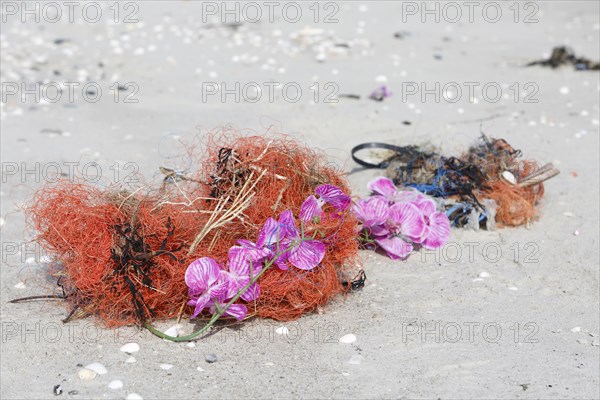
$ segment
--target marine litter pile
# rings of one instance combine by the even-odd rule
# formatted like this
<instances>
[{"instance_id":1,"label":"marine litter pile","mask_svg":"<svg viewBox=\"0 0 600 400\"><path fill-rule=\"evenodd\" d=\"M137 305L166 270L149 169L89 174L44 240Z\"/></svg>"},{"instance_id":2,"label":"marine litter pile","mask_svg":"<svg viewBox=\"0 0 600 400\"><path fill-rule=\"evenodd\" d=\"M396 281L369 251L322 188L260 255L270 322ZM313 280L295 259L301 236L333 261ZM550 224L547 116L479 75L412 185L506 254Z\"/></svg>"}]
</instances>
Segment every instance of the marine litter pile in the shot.
<instances>
[{"instance_id":1,"label":"marine litter pile","mask_svg":"<svg viewBox=\"0 0 600 400\"><path fill-rule=\"evenodd\" d=\"M437 249L449 241L452 225L493 229L498 226L518 226L534 220L544 190L542 182L559 172L549 164L541 167L534 161L521 159L521 153L503 140L484 137L459 157L446 157L428 149L411 146L400 147L381 143L366 143L353 148L352 157L363 166L386 169L386 175L369 182L370 196L353 200L344 173L327 162L325 155L283 134L245 137L234 131L225 130L205 136L204 150L197 153L192 145L187 148L193 167L183 171L159 167L165 178L156 187L142 186L134 189L117 186L101 189L86 183L67 181L45 186L36 192L25 212L30 226L37 233L36 240L51 257L61 295L35 296L14 301L59 297L67 302L70 311L64 321L96 314L107 327L136 324L167 340L190 341L204 333L220 318L244 319L255 316L289 321L326 304L336 295L361 288L367 278L358 261L358 248L371 248L395 259L405 259L420 248ZM184 316L209 318L204 327L187 336L173 337L154 329L152 322ZM365 161L355 155L363 149L391 149L392 155L376 165Z\"/></svg>"},{"instance_id":2,"label":"marine litter pile","mask_svg":"<svg viewBox=\"0 0 600 400\"><path fill-rule=\"evenodd\" d=\"M328 164L322 154L284 135L243 137L236 132L220 132L208 136L204 152L197 157L195 170L185 174L162 168L166 175L161 187L130 190L115 186L102 190L85 183L65 182L44 187L36 193L26 211L29 224L37 233L36 240L58 264L55 273L70 309L68 319L96 314L107 327L115 327L130 324L144 325L152 321L192 314L199 303L211 292L206 307L224 311L222 305L231 300L238 289L260 272L248 270L248 263L261 266L258 245L250 242L266 232L266 226L278 216L285 217L288 225L275 224L264 244L263 259L271 248L278 250L287 244L289 252L278 255L277 267L266 268L256 282L261 292L236 298L232 301L245 309L244 315L228 313L240 319L249 316L287 320L294 319L328 302L333 296L351 289L358 256L357 219L337 202L328 200L326 191L335 186L334 197L349 203L349 188L342 172ZM297 215L308 197L318 203L310 214L310 224L297 225L293 215ZM207 257L212 260L191 271L188 266ZM210 268L230 262L214 277ZM243 249L243 264L231 259Z\"/></svg>"},{"instance_id":3,"label":"marine litter pile","mask_svg":"<svg viewBox=\"0 0 600 400\"><path fill-rule=\"evenodd\" d=\"M356 146L352 152L354 160L363 167L386 169L386 174L398 187L413 188L423 193L437 198L453 226L477 229L482 228L493 230L498 226L520 226L530 222L538 215L538 205L544 194L543 182L559 173L550 163L540 167L536 161L523 159L520 150L516 150L503 139L493 139L482 135L481 139L459 157L441 155L433 150L412 145L406 146L396 146L383 143L366 143ZM382 149L391 151L392 155L378 163L368 162L357 156L358 152L368 149Z\"/></svg>"}]
</instances>

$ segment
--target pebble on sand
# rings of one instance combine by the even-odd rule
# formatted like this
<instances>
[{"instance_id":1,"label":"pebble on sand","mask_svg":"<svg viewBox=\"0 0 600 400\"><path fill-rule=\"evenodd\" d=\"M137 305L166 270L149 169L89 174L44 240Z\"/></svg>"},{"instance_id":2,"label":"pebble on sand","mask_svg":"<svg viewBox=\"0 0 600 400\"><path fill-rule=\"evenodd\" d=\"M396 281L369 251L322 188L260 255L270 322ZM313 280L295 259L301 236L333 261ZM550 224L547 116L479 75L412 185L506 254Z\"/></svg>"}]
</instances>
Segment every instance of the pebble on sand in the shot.
<instances>
[{"instance_id":1,"label":"pebble on sand","mask_svg":"<svg viewBox=\"0 0 600 400\"><path fill-rule=\"evenodd\" d=\"M53 392L55 396L60 395L63 393L63 390L60 384L59 385L55 385L53 388Z\"/></svg>"},{"instance_id":2,"label":"pebble on sand","mask_svg":"<svg viewBox=\"0 0 600 400\"><path fill-rule=\"evenodd\" d=\"M18 282L14 287L18 289L24 289L26 287L24 283L22 282Z\"/></svg>"},{"instance_id":3,"label":"pebble on sand","mask_svg":"<svg viewBox=\"0 0 600 400\"><path fill-rule=\"evenodd\" d=\"M85 381L94 379L97 375L97 373L90 369L84 368L78 371L78 378Z\"/></svg>"},{"instance_id":4,"label":"pebble on sand","mask_svg":"<svg viewBox=\"0 0 600 400\"><path fill-rule=\"evenodd\" d=\"M283 335L287 335L289 333L289 329L287 327L283 326L279 327L274 331L278 334Z\"/></svg>"},{"instance_id":5,"label":"pebble on sand","mask_svg":"<svg viewBox=\"0 0 600 400\"><path fill-rule=\"evenodd\" d=\"M361 355L356 354L352 356L348 362L348 363L353 365L357 365L361 364L364 359L365 358Z\"/></svg>"},{"instance_id":6,"label":"pebble on sand","mask_svg":"<svg viewBox=\"0 0 600 400\"><path fill-rule=\"evenodd\" d=\"M124 386L122 381L120 380L113 380L108 384L108 388L113 389L113 390L120 389Z\"/></svg>"},{"instance_id":7,"label":"pebble on sand","mask_svg":"<svg viewBox=\"0 0 600 400\"><path fill-rule=\"evenodd\" d=\"M577 326L573 328L572 327L571 332L579 332L581 331L581 327Z\"/></svg>"},{"instance_id":8,"label":"pebble on sand","mask_svg":"<svg viewBox=\"0 0 600 400\"><path fill-rule=\"evenodd\" d=\"M216 354L209 354L205 357L205 361L208 363L213 363L217 361L217 359L218 359Z\"/></svg>"},{"instance_id":9,"label":"pebble on sand","mask_svg":"<svg viewBox=\"0 0 600 400\"><path fill-rule=\"evenodd\" d=\"M86 366L85 367L85 368L93 371L100 375L103 375L107 373L108 372L105 366L98 362L94 362Z\"/></svg>"},{"instance_id":10,"label":"pebble on sand","mask_svg":"<svg viewBox=\"0 0 600 400\"><path fill-rule=\"evenodd\" d=\"M346 344L350 344L354 343L357 339L355 335L353 334L347 334L338 339L340 343L342 343Z\"/></svg>"},{"instance_id":11,"label":"pebble on sand","mask_svg":"<svg viewBox=\"0 0 600 400\"><path fill-rule=\"evenodd\" d=\"M162 363L164 364L160 364L160 368L163 370L169 370L173 368L174 366L172 364Z\"/></svg>"},{"instance_id":12,"label":"pebble on sand","mask_svg":"<svg viewBox=\"0 0 600 400\"><path fill-rule=\"evenodd\" d=\"M479 275L480 278L486 278L490 277L490 274L489 273L484 271L485 272L481 272Z\"/></svg>"},{"instance_id":13,"label":"pebble on sand","mask_svg":"<svg viewBox=\"0 0 600 400\"><path fill-rule=\"evenodd\" d=\"M131 353L138 352L140 348L139 344L135 343L127 343L120 348L120 351L127 353Z\"/></svg>"}]
</instances>

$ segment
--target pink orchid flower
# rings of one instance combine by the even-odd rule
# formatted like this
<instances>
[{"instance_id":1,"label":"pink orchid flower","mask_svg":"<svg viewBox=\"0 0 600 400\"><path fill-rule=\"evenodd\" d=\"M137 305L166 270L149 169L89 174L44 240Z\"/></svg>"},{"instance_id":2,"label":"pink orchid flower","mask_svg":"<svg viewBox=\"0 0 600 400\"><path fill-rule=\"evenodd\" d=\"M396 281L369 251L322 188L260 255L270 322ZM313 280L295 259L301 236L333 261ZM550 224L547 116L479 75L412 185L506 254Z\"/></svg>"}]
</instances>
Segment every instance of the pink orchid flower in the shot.
<instances>
[{"instance_id":1,"label":"pink orchid flower","mask_svg":"<svg viewBox=\"0 0 600 400\"><path fill-rule=\"evenodd\" d=\"M386 227L386 223L390 215L390 207L388 201L381 197L377 196L372 196L365 200L359 199L353 206L353 211L366 230L373 236L382 236L390 233Z\"/></svg>"},{"instance_id":2,"label":"pink orchid flower","mask_svg":"<svg viewBox=\"0 0 600 400\"><path fill-rule=\"evenodd\" d=\"M320 197L318 198L311 194L304 202L301 207L299 216L300 220L306 223L313 221L315 217L321 217L325 214L322 209L323 205L329 204L335 208L339 212L344 211L351 205L351 198L347 195L339 188L333 185L326 184L318 186L315 190L315 193Z\"/></svg>"},{"instance_id":3,"label":"pink orchid flower","mask_svg":"<svg viewBox=\"0 0 600 400\"><path fill-rule=\"evenodd\" d=\"M213 310L216 309L215 304L220 304L223 308L228 299L227 297L231 290L232 281L227 272L222 270L217 262L211 258L203 257L192 262L188 267L185 274L185 281L188 287L188 291L191 299L187 304L194 307L194 311L191 318L197 317L207 306ZM239 320L243 319L247 313L246 307L241 304L231 304L224 314L232 316Z\"/></svg>"},{"instance_id":4,"label":"pink orchid flower","mask_svg":"<svg viewBox=\"0 0 600 400\"><path fill-rule=\"evenodd\" d=\"M307 240L301 237L296 226L296 222L292 213L289 209L281 213L279 221L269 218L265 223L260 233L256 244L248 241L241 242L242 246L249 249L257 250L263 248L267 253L269 258L278 255L275 264L282 270L288 269L288 262L297 268L305 270L310 270L317 266L322 260L325 254L325 245L321 242L317 240Z\"/></svg>"},{"instance_id":5,"label":"pink orchid flower","mask_svg":"<svg viewBox=\"0 0 600 400\"><path fill-rule=\"evenodd\" d=\"M435 203L432 199L422 197L416 204L424 218L425 225L423 233L419 241L424 248L429 249L435 249L441 247L449 240L450 234L450 223L448 218L445 213L437 211Z\"/></svg>"},{"instance_id":6,"label":"pink orchid flower","mask_svg":"<svg viewBox=\"0 0 600 400\"><path fill-rule=\"evenodd\" d=\"M391 206L389 210L389 218L386 225L389 233L383 237L376 237L375 241L381 248L385 250L389 257L393 259L399 259L406 258L413 250L413 246L407 239L414 241L419 240L423 234L425 227L425 222L422 213L414 204L408 203L396 203Z\"/></svg>"},{"instance_id":7,"label":"pink orchid flower","mask_svg":"<svg viewBox=\"0 0 600 400\"><path fill-rule=\"evenodd\" d=\"M229 287L229 291L226 297L233 298L239 292L248 285L253 278L259 274L263 266L262 262L264 258L259 258L255 251L243 247L235 246L229 250L228 257L229 260L228 265L229 270L228 272L231 283ZM241 294L241 298L246 301L252 301L259 297L260 291L260 287L255 281Z\"/></svg>"}]
</instances>

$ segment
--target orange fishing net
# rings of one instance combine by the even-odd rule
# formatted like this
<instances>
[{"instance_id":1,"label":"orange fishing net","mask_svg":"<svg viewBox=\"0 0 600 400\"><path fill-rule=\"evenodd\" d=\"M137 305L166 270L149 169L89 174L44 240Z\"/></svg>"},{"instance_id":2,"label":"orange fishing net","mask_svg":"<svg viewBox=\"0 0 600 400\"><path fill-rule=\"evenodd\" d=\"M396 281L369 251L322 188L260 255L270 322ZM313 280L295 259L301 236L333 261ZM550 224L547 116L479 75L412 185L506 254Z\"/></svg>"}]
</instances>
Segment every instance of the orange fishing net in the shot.
<instances>
[{"instance_id":1,"label":"orange fishing net","mask_svg":"<svg viewBox=\"0 0 600 400\"><path fill-rule=\"evenodd\" d=\"M43 188L35 194L27 210L28 219L38 235L37 240L63 267L56 272L70 306L70 317L97 314L106 325L112 327L174 317L192 310L185 304L189 297L183 275L189 263L198 257L211 257L220 262L226 261L228 250L240 239L255 240L266 219L289 209L297 216L302 203L321 183L336 185L349 194L349 187L341 171L327 163L325 156L285 135L243 137L235 132L225 131L207 136L205 153L197 157L195 171L167 176L159 188L132 191L114 187L102 190L83 183L64 182ZM326 238L327 252L321 264L309 272L293 268L283 271L275 267L268 269L259 280L261 295L251 304L247 304L250 315L281 320L294 319L325 304L334 296L346 290L348 286L342 284L354 273L358 252L356 235L357 221L349 212L335 219L324 219L319 228Z\"/></svg>"}]
</instances>

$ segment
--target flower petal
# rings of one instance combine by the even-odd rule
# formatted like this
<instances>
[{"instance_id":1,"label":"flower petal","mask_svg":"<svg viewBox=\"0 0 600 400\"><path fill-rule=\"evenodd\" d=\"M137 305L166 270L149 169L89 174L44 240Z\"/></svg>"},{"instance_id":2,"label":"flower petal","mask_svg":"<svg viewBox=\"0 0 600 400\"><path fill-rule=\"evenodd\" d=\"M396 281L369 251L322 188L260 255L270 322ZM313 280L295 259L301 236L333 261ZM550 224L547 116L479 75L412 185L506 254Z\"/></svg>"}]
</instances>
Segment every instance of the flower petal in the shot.
<instances>
[{"instance_id":1,"label":"flower petal","mask_svg":"<svg viewBox=\"0 0 600 400\"><path fill-rule=\"evenodd\" d=\"M382 197L378 196L373 196L365 200L361 200L357 201L353 208L353 210L358 218L363 224L364 226L369 228L375 226L385 224L389 216L389 202Z\"/></svg>"},{"instance_id":2,"label":"flower petal","mask_svg":"<svg viewBox=\"0 0 600 400\"><path fill-rule=\"evenodd\" d=\"M286 248L288 247L284 247L278 250L280 251L278 252L279 256L275 259L275 263L277 267L281 270L287 270L288 268L287 262L289 258L290 254L290 251Z\"/></svg>"},{"instance_id":3,"label":"flower petal","mask_svg":"<svg viewBox=\"0 0 600 400\"><path fill-rule=\"evenodd\" d=\"M424 196L422 197L417 199L414 203L419 209L423 214L423 215L427 217L436 212L436 203L430 198Z\"/></svg>"},{"instance_id":4,"label":"flower petal","mask_svg":"<svg viewBox=\"0 0 600 400\"><path fill-rule=\"evenodd\" d=\"M395 236L396 237L390 237L375 239L375 241L381 248L385 250L388 256L392 259L398 259L405 258L412 252L413 248L412 244L408 243L399 237Z\"/></svg>"},{"instance_id":5,"label":"flower petal","mask_svg":"<svg viewBox=\"0 0 600 400\"><path fill-rule=\"evenodd\" d=\"M394 199L396 203L418 203L424 197L420 192L411 190L404 190L402 191L398 191L395 196Z\"/></svg>"},{"instance_id":6,"label":"flower petal","mask_svg":"<svg viewBox=\"0 0 600 400\"><path fill-rule=\"evenodd\" d=\"M299 269L310 270L317 266L322 260L325 254L325 245L321 242L317 240L304 240L295 247L291 249L289 259L290 263Z\"/></svg>"},{"instance_id":7,"label":"flower petal","mask_svg":"<svg viewBox=\"0 0 600 400\"><path fill-rule=\"evenodd\" d=\"M248 248L238 246L234 246L229 249L228 255L228 268L230 273L236 277L248 276L250 272L250 261L253 259L252 250L248 250Z\"/></svg>"},{"instance_id":8,"label":"flower petal","mask_svg":"<svg viewBox=\"0 0 600 400\"><path fill-rule=\"evenodd\" d=\"M377 194L385 197L389 200L393 199L397 191L397 189L393 181L386 177L382 176L375 179L367 184L368 189Z\"/></svg>"},{"instance_id":9,"label":"flower petal","mask_svg":"<svg viewBox=\"0 0 600 400\"><path fill-rule=\"evenodd\" d=\"M327 184L318 186L315 190L315 193L319 195L322 200L332 205L336 209L340 211L344 211L350 206L351 202L351 198L347 195L339 188L333 185Z\"/></svg>"},{"instance_id":10,"label":"flower petal","mask_svg":"<svg viewBox=\"0 0 600 400\"><path fill-rule=\"evenodd\" d=\"M280 237L279 241L289 238L294 238L298 237L298 232L296 227L296 223L295 219L291 210L285 210L280 214L279 223Z\"/></svg>"},{"instance_id":11,"label":"flower petal","mask_svg":"<svg viewBox=\"0 0 600 400\"><path fill-rule=\"evenodd\" d=\"M214 259L207 257L202 257L192 262L185 271L185 281L188 287L193 291L204 291L218 279L220 267Z\"/></svg>"},{"instance_id":12,"label":"flower petal","mask_svg":"<svg viewBox=\"0 0 600 400\"><path fill-rule=\"evenodd\" d=\"M227 309L223 315L227 315L231 316L235 318L239 321L243 320L246 317L247 313L247 309L245 305L241 304L231 304Z\"/></svg>"},{"instance_id":13,"label":"flower petal","mask_svg":"<svg viewBox=\"0 0 600 400\"><path fill-rule=\"evenodd\" d=\"M221 301L231 297L228 296L232 293L231 287L232 285L236 285L236 278L226 271L221 270L217 282L210 287L207 292L212 300L217 300ZM237 289L234 294L237 293Z\"/></svg>"},{"instance_id":14,"label":"flower petal","mask_svg":"<svg viewBox=\"0 0 600 400\"><path fill-rule=\"evenodd\" d=\"M400 233L401 233L416 241L420 239L425 229L425 220L421 212L418 207L411 203L399 203L390 207L390 220L400 228Z\"/></svg>"},{"instance_id":15,"label":"flower petal","mask_svg":"<svg viewBox=\"0 0 600 400\"><path fill-rule=\"evenodd\" d=\"M262 262L267 258L269 258L273 255L270 249L266 247L260 247L250 241L246 240L238 240L237 242L240 246L234 246L230 249L228 253L228 257L230 261L235 257L236 257L238 252L243 251L245 252L245 257L247 261L251 262L251 263L255 270L260 270L262 267Z\"/></svg>"},{"instance_id":16,"label":"flower petal","mask_svg":"<svg viewBox=\"0 0 600 400\"><path fill-rule=\"evenodd\" d=\"M259 233L256 245L257 247L261 247L268 246L275 243L279 240L279 229L277 221L272 218L268 218L263 226L260 233Z\"/></svg>"},{"instance_id":17,"label":"flower petal","mask_svg":"<svg viewBox=\"0 0 600 400\"><path fill-rule=\"evenodd\" d=\"M314 195L310 195L303 203L300 209L299 217L303 222L308 223L313 222L314 217L317 216L322 217L323 213L321 205Z\"/></svg>"},{"instance_id":18,"label":"flower petal","mask_svg":"<svg viewBox=\"0 0 600 400\"><path fill-rule=\"evenodd\" d=\"M256 300L259 296L260 292L260 288L258 284L256 282L251 285L248 288L241 296L241 298L245 301L251 301ZM244 286L242 288L246 286L244 284Z\"/></svg>"},{"instance_id":19,"label":"flower petal","mask_svg":"<svg viewBox=\"0 0 600 400\"><path fill-rule=\"evenodd\" d=\"M198 316L204 309L209 301L209 295L205 293L197 299L195 300L190 300L187 304L191 306L195 306L194 311L190 319L192 319Z\"/></svg>"},{"instance_id":20,"label":"flower petal","mask_svg":"<svg viewBox=\"0 0 600 400\"><path fill-rule=\"evenodd\" d=\"M450 223L448 217L442 212L436 212L429 216L429 226L426 237L422 243L423 247L427 249L433 249L441 247L449 240L450 234Z\"/></svg>"}]
</instances>

